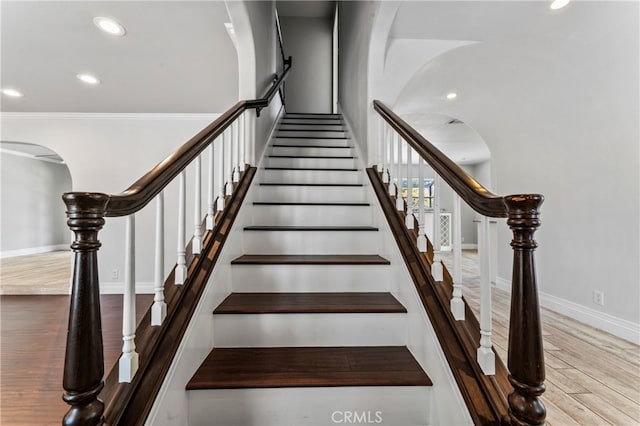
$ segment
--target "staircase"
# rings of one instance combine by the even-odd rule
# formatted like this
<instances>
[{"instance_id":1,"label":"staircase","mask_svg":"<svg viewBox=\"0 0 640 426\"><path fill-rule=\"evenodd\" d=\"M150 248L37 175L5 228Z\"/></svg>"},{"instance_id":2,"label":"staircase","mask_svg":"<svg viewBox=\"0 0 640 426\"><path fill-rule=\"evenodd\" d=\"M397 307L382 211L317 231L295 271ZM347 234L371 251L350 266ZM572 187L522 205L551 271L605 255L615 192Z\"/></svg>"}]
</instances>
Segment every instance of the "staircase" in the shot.
<instances>
[{"instance_id":1,"label":"staircase","mask_svg":"<svg viewBox=\"0 0 640 426\"><path fill-rule=\"evenodd\" d=\"M190 425L312 425L349 424L423 425L429 423L432 382L408 348L407 310L389 290L393 289L390 261L380 255L381 233L375 225L362 169L341 117L333 114L286 114L281 122L253 187L253 199L245 202L249 222L242 231L244 254L232 260L230 268L231 292L213 311L214 347L187 383L188 421Z\"/></svg>"}]
</instances>

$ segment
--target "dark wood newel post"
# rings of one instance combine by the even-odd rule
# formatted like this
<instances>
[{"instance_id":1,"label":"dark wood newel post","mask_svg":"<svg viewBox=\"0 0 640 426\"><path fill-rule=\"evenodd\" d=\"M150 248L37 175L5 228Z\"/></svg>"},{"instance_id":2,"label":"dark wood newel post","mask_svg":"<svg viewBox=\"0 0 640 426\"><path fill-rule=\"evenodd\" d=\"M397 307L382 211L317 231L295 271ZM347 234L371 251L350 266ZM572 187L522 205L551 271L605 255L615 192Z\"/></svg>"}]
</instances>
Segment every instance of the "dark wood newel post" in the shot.
<instances>
[{"instance_id":1,"label":"dark wood newel post","mask_svg":"<svg viewBox=\"0 0 640 426\"><path fill-rule=\"evenodd\" d=\"M71 246L75 255L63 381L64 392L63 400L71 406L63 419L63 425L99 425L103 423L104 403L97 397L104 385L104 368L97 258L97 252L101 244L98 239L98 232L104 226L106 205L109 198L106 194L92 193L67 193L62 196L67 207L68 227L76 234Z\"/></svg>"},{"instance_id":2,"label":"dark wood newel post","mask_svg":"<svg viewBox=\"0 0 640 426\"><path fill-rule=\"evenodd\" d=\"M539 210L544 198L536 193L527 195L514 195L505 197L508 213L507 225L513 230L513 239L511 243L514 253L508 356L509 380L514 388L508 397L509 415L512 425L540 425L545 424L546 410L540 398L545 389L544 381L545 377L544 357L534 258L534 251L537 246L533 234L540 225Z\"/></svg>"}]
</instances>

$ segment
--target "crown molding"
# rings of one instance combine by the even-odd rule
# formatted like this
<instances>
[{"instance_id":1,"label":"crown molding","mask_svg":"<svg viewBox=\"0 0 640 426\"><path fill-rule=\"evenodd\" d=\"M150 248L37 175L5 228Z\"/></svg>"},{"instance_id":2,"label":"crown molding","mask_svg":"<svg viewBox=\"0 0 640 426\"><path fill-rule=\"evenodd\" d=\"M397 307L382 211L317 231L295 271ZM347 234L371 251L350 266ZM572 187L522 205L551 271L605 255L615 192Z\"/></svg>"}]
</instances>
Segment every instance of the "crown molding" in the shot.
<instances>
[{"instance_id":1,"label":"crown molding","mask_svg":"<svg viewBox=\"0 0 640 426\"><path fill-rule=\"evenodd\" d=\"M222 113L89 113L67 112L1 112L0 118L4 119L47 120L78 120L89 119L93 120L97 119L112 120L114 119L137 120L212 120L219 117Z\"/></svg>"}]
</instances>

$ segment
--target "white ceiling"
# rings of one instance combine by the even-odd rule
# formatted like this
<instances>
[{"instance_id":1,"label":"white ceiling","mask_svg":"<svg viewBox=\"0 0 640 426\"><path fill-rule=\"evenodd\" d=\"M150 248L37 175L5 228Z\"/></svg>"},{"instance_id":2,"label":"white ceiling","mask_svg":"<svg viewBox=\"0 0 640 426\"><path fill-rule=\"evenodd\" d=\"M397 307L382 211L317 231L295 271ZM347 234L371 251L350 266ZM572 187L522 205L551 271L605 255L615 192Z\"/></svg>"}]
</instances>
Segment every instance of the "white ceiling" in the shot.
<instances>
[{"instance_id":1,"label":"white ceiling","mask_svg":"<svg viewBox=\"0 0 640 426\"><path fill-rule=\"evenodd\" d=\"M2 96L1 110L15 112L211 113L224 111L238 100L238 69L236 52L223 24L229 20L224 1L66 1L3 1L1 5L1 87L13 87L24 93L24 97L16 99ZM99 31L92 22L94 16L107 16L115 19L125 26L127 33L124 37L114 37ZM97 86L89 86L77 80L76 73L91 72L103 82Z\"/></svg>"}]
</instances>

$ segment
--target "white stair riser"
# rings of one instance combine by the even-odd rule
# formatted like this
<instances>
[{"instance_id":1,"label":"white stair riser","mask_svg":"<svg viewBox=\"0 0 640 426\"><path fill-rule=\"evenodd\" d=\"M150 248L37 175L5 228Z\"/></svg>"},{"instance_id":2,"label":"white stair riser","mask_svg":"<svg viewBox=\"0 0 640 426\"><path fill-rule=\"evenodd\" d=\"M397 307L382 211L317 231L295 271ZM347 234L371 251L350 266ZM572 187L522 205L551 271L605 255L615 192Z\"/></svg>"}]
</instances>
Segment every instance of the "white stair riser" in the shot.
<instances>
[{"instance_id":1,"label":"white stair riser","mask_svg":"<svg viewBox=\"0 0 640 426\"><path fill-rule=\"evenodd\" d=\"M324 156L335 157L352 156L353 154L351 148L343 148L333 147L329 148L325 147L320 148L316 147L285 147L277 146L271 148L271 155L301 156Z\"/></svg>"},{"instance_id":2,"label":"white stair riser","mask_svg":"<svg viewBox=\"0 0 640 426\"><path fill-rule=\"evenodd\" d=\"M390 265L232 265L231 271L233 292L369 292L386 292L391 290L390 271Z\"/></svg>"},{"instance_id":3,"label":"white stair riser","mask_svg":"<svg viewBox=\"0 0 640 426\"><path fill-rule=\"evenodd\" d=\"M307 130L285 131L281 131L277 130L275 136L277 137L281 136L294 137L316 137L339 138L347 137L347 133L343 131L323 131Z\"/></svg>"},{"instance_id":4,"label":"white stair riser","mask_svg":"<svg viewBox=\"0 0 640 426\"><path fill-rule=\"evenodd\" d=\"M290 202L362 202L367 201L366 193L363 187L357 186L353 187L347 186L279 186L265 185L260 187L256 194L255 201Z\"/></svg>"},{"instance_id":5,"label":"white stair riser","mask_svg":"<svg viewBox=\"0 0 640 426\"><path fill-rule=\"evenodd\" d=\"M331 123L325 124L318 123L308 124L297 124L285 122L281 122L277 130L284 130L282 129L291 130L300 130L307 131L311 130L313 131L317 130L330 131L338 130L339 131L346 131L344 125Z\"/></svg>"},{"instance_id":6,"label":"white stair riser","mask_svg":"<svg viewBox=\"0 0 640 426\"><path fill-rule=\"evenodd\" d=\"M280 226L284 225L295 226L372 226L372 214L370 206L316 206L294 205L254 205L252 211L252 225L276 225Z\"/></svg>"},{"instance_id":7,"label":"white stair riser","mask_svg":"<svg viewBox=\"0 0 640 426\"><path fill-rule=\"evenodd\" d=\"M245 253L259 254L378 254L380 237L376 231L244 231L244 241Z\"/></svg>"},{"instance_id":8,"label":"white stair riser","mask_svg":"<svg viewBox=\"0 0 640 426\"><path fill-rule=\"evenodd\" d=\"M284 117L280 124L304 123L321 124L333 124L331 125L339 124L343 124L343 121L340 119L328 119L306 118L298 118Z\"/></svg>"},{"instance_id":9,"label":"white stair riser","mask_svg":"<svg viewBox=\"0 0 640 426\"><path fill-rule=\"evenodd\" d=\"M215 347L246 347L329 346L401 346L407 343L406 313L326 313L320 314L304 313L288 314L230 314L214 315L213 326Z\"/></svg>"},{"instance_id":10,"label":"white stair riser","mask_svg":"<svg viewBox=\"0 0 640 426\"><path fill-rule=\"evenodd\" d=\"M327 119L342 119L342 114L326 113L289 113L284 116L283 119L308 119L310 118L314 120Z\"/></svg>"},{"instance_id":11,"label":"white stair riser","mask_svg":"<svg viewBox=\"0 0 640 426\"><path fill-rule=\"evenodd\" d=\"M316 146L326 146L345 147L350 146L350 139L324 139L320 138L316 139L302 138L274 138L274 144L279 145L303 145L311 147Z\"/></svg>"},{"instance_id":12,"label":"white stair riser","mask_svg":"<svg viewBox=\"0 0 640 426\"><path fill-rule=\"evenodd\" d=\"M293 158L289 157L266 157L266 167L281 167L304 168L347 168L351 169L356 168L356 161L352 158L311 158L297 157Z\"/></svg>"},{"instance_id":13,"label":"white stair riser","mask_svg":"<svg viewBox=\"0 0 640 426\"><path fill-rule=\"evenodd\" d=\"M384 426L410 426L425 425L429 423L429 413L427 408L430 404L433 388L417 386L399 387L375 386L371 387L283 388L261 389L229 389L188 391L189 407L189 425L230 426L249 426L253 425L268 426L298 425L303 426L324 426L336 424L376 424ZM359 421L353 421L356 413Z\"/></svg>"},{"instance_id":14,"label":"white stair riser","mask_svg":"<svg viewBox=\"0 0 640 426\"><path fill-rule=\"evenodd\" d=\"M357 171L323 170L273 170L265 169L263 176L265 182L276 183L320 183L343 184L357 184L361 183L361 173Z\"/></svg>"}]
</instances>

